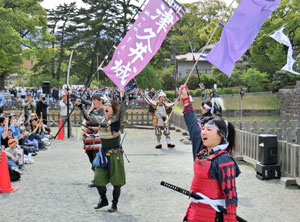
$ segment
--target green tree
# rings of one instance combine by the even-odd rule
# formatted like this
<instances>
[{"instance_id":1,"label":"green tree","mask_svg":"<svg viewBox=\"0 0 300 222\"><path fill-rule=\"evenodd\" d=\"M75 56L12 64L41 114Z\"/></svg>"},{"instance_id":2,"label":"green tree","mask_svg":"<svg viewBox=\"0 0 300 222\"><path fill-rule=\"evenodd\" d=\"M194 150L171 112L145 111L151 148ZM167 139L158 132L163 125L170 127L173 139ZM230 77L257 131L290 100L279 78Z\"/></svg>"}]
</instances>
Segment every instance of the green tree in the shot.
<instances>
[{"instance_id":1,"label":"green tree","mask_svg":"<svg viewBox=\"0 0 300 222\"><path fill-rule=\"evenodd\" d=\"M273 91L277 91L281 88L282 88L287 85L290 80L290 74L285 71L284 71L280 70L282 71L277 71L273 76L272 82L273 90Z\"/></svg>"},{"instance_id":2,"label":"green tree","mask_svg":"<svg viewBox=\"0 0 300 222\"><path fill-rule=\"evenodd\" d=\"M158 78L158 76L156 73L155 69L149 64L144 69L136 78L136 79L138 83L138 87L143 89L150 88L161 89L162 87L162 85Z\"/></svg>"},{"instance_id":3,"label":"green tree","mask_svg":"<svg viewBox=\"0 0 300 222\"><path fill-rule=\"evenodd\" d=\"M288 35L291 41L294 46L295 58L300 52L300 32L299 19L300 15L299 6L299 0L282 0L276 10L272 14L270 18L266 20L259 33L249 50L248 57L248 61L250 66L255 68L262 72L267 72L271 77L277 71L281 69L286 63L287 51L288 48L274 40L270 37L268 35L283 26L284 24L285 28L284 33Z\"/></svg>"},{"instance_id":4,"label":"green tree","mask_svg":"<svg viewBox=\"0 0 300 222\"><path fill-rule=\"evenodd\" d=\"M174 87L174 79L173 75L172 77L170 73L164 73L161 78L162 80L162 85L164 90L172 90L176 89Z\"/></svg>"},{"instance_id":5,"label":"green tree","mask_svg":"<svg viewBox=\"0 0 300 222\"><path fill-rule=\"evenodd\" d=\"M228 87L230 82L229 79L229 77L227 75L220 71L215 67L213 67L212 70L211 76L212 75L214 80L218 87L219 88L223 89L224 87Z\"/></svg>"},{"instance_id":6,"label":"green tree","mask_svg":"<svg viewBox=\"0 0 300 222\"><path fill-rule=\"evenodd\" d=\"M242 79L244 85L247 87L249 92L258 91L263 90L264 86L263 84L268 83L269 81L267 73L263 73L254 68L250 68L248 69L242 73L241 77L241 81Z\"/></svg>"},{"instance_id":7,"label":"green tree","mask_svg":"<svg viewBox=\"0 0 300 222\"><path fill-rule=\"evenodd\" d=\"M215 83L214 77L210 74L201 73L200 77L201 81L205 86L206 89L213 88L213 86Z\"/></svg>"},{"instance_id":8,"label":"green tree","mask_svg":"<svg viewBox=\"0 0 300 222\"><path fill-rule=\"evenodd\" d=\"M197 75L195 74L191 74L191 75L187 84L188 84L189 89L194 90L194 89L198 89L199 87L199 80ZM183 84L185 84L186 81L188 76L186 76L183 78L178 80L177 83L177 87Z\"/></svg>"},{"instance_id":9,"label":"green tree","mask_svg":"<svg viewBox=\"0 0 300 222\"><path fill-rule=\"evenodd\" d=\"M75 2L71 2L73 3L60 5L55 9L53 9L48 12L48 26L52 31L52 33L56 35L56 40L51 43L53 51L55 48L57 49L56 56L51 58L51 63L48 63L49 65L51 64L51 73L52 77L59 81L61 76L65 72L66 74L66 63L67 65L69 55L68 50L67 40L72 34L73 30L69 30L70 23L74 22L75 19L78 12ZM54 66L56 62L57 66Z\"/></svg>"},{"instance_id":10,"label":"green tree","mask_svg":"<svg viewBox=\"0 0 300 222\"><path fill-rule=\"evenodd\" d=\"M164 66L165 59L169 59L174 52L174 43L176 47L176 54L184 54L191 51L190 46L190 41L195 52L199 52L201 48L205 46L213 30L220 20L223 24L229 16L230 17L232 10L225 14L226 8L226 4L222 1L218 0L207 0L203 1L199 1L192 3L188 4L184 4L186 9L185 15L172 27L160 49L154 57L150 63L157 69L162 69ZM218 41L222 30L223 29L219 28L213 38L212 43Z\"/></svg>"},{"instance_id":11,"label":"green tree","mask_svg":"<svg viewBox=\"0 0 300 222\"><path fill-rule=\"evenodd\" d=\"M72 34L70 38L68 39L67 44L75 49L74 56L74 64L73 69L76 70L75 76L77 74L79 82L87 82L95 72L100 63L104 60L107 53L109 52L113 45L119 45L118 39L121 38L123 33L126 33L129 25L134 22L132 18L133 14L135 14L137 7L132 4L129 0L102 1L94 0L86 0L84 1L88 6L88 8L83 8L79 9L77 17L73 19L74 23L67 28ZM100 81L105 85L112 85L111 81L106 76L103 72L100 72ZM112 50L109 56L111 57L114 50Z\"/></svg>"},{"instance_id":12,"label":"green tree","mask_svg":"<svg viewBox=\"0 0 300 222\"><path fill-rule=\"evenodd\" d=\"M16 1L12 0L1 0L0 3L0 88L4 89L4 81L6 76L11 73L20 73L25 72L22 67L24 55L32 55L33 52L43 48L43 45L38 44L43 40L50 37L45 30L47 29L46 22L46 12L40 5L38 0L20 0Z\"/></svg>"}]
</instances>

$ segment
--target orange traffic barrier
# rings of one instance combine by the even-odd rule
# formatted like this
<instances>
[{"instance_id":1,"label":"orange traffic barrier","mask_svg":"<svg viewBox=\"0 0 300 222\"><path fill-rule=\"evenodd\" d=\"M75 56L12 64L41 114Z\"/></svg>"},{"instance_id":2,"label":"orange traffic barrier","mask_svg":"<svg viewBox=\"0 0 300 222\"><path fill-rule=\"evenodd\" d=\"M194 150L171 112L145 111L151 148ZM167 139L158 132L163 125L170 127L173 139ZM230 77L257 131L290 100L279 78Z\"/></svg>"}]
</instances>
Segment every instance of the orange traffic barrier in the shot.
<instances>
[{"instance_id":1,"label":"orange traffic barrier","mask_svg":"<svg viewBox=\"0 0 300 222\"><path fill-rule=\"evenodd\" d=\"M0 174L0 193L7 193L14 192L19 188L12 188L11 185L10 177L8 167L6 154L3 150L1 153Z\"/></svg>"},{"instance_id":2,"label":"orange traffic barrier","mask_svg":"<svg viewBox=\"0 0 300 222\"><path fill-rule=\"evenodd\" d=\"M64 136L64 131L65 130L61 129L57 137L58 140L64 140L65 139ZM58 128L59 130L62 126L62 120L59 120L59 124Z\"/></svg>"}]
</instances>

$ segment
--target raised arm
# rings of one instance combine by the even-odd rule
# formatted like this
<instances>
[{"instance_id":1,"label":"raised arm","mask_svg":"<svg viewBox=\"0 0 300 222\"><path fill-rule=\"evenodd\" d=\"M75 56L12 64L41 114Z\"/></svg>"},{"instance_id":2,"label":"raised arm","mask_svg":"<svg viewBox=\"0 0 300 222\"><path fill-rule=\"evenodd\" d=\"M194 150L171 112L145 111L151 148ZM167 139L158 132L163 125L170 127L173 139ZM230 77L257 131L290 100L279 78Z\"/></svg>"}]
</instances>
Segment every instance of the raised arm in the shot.
<instances>
[{"instance_id":1,"label":"raised arm","mask_svg":"<svg viewBox=\"0 0 300 222\"><path fill-rule=\"evenodd\" d=\"M88 121L96 123L100 125L107 122L106 118L104 117L106 116L90 116L82 106L81 101L80 99L76 99L75 103L80 109L83 115L84 119L86 119Z\"/></svg>"},{"instance_id":2,"label":"raised arm","mask_svg":"<svg viewBox=\"0 0 300 222\"><path fill-rule=\"evenodd\" d=\"M151 99L147 92L145 92L141 93L141 94L145 100L149 105L153 105L156 106L157 104L157 102Z\"/></svg>"},{"instance_id":3,"label":"raised arm","mask_svg":"<svg viewBox=\"0 0 300 222\"><path fill-rule=\"evenodd\" d=\"M198 153L203 145L202 139L201 136L201 127L200 123L197 119L194 109L189 99L189 94L188 89L186 85L182 85L179 89L179 94L184 106L183 116L192 142L193 154L193 156L194 160L197 153Z\"/></svg>"},{"instance_id":4,"label":"raised arm","mask_svg":"<svg viewBox=\"0 0 300 222\"><path fill-rule=\"evenodd\" d=\"M186 85L182 85L179 90L179 94L184 106L184 112L183 110L184 116L183 114L185 122L191 137L194 135L191 135L193 131L195 131L199 132L199 137L201 132L201 127L194 110L193 106L190 101L188 89ZM201 140L201 137L200 138Z\"/></svg>"}]
</instances>

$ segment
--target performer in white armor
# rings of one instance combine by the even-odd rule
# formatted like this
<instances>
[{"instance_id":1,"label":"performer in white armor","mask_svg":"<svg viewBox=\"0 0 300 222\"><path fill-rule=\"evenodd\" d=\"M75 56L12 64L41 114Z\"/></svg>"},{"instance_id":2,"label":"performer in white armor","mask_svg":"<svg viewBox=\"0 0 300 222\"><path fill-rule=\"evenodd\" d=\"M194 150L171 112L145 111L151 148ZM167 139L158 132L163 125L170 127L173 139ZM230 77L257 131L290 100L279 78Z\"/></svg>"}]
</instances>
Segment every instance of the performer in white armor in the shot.
<instances>
[{"instance_id":1,"label":"performer in white armor","mask_svg":"<svg viewBox=\"0 0 300 222\"><path fill-rule=\"evenodd\" d=\"M157 138L157 144L155 147L156 149L160 149L162 148L161 139L162 133L165 135L167 143L168 148L173 148L176 146L175 145L171 143L170 135L170 131L168 125L168 117L171 112L174 105L174 103L172 103L168 100L166 99L166 95L162 90L158 95L158 100L154 101L156 100L151 99L147 92L144 96L145 97L145 101L150 105L149 110L150 113L154 114L153 117L153 125L155 128L155 134Z\"/></svg>"}]
</instances>

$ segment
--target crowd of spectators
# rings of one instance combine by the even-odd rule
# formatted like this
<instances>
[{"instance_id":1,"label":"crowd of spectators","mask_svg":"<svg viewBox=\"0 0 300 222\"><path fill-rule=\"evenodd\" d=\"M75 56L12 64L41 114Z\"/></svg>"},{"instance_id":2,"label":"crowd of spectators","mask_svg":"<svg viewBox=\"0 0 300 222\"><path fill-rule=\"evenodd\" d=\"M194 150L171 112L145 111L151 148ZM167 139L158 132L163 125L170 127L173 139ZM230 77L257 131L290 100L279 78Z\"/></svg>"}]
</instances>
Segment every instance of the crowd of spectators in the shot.
<instances>
[{"instance_id":1,"label":"crowd of spectators","mask_svg":"<svg viewBox=\"0 0 300 222\"><path fill-rule=\"evenodd\" d=\"M3 106L12 107L18 107L15 105L20 103L25 100L27 95L31 94L33 100L37 103L43 98L49 106L52 104L59 105L59 101L61 101L66 88L61 86L62 87L54 87L50 90L50 94L44 94L41 87L26 88L24 87L14 87L5 90L0 93L0 113L3 113ZM90 102L93 94L96 93L100 93L112 99L118 100L120 98L120 94L118 90L114 87L106 87L104 88L92 87L87 89L82 98ZM142 93L144 89L134 88L126 92L127 96L126 106L129 107L147 106L147 104L144 100ZM82 93L85 89L84 86L72 86L70 89L73 95L72 99L73 103L77 97L80 97ZM154 95L157 91L153 89L145 89L145 91L147 91ZM40 109L37 113L40 118Z\"/></svg>"},{"instance_id":2,"label":"crowd of spectators","mask_svg":"<svg viewBox=\"0 0 300 222\"><path fill-rule=\"evenodd\" d=\"M14 174L21 174L25 164L34 162L33 157L41 150L47 150L46 146L51 145L50 140L52 137L48 119L48 110L51 103L56 105L60 110L61 119L66 120L67 114L66 106L67 104L67 90L63 87L53 87L48 94L44 94L42 88L35 87L31 88L19 87L13 87L0 92L0 133L1 137L0 144L0 150L4 150L6 153L8 165L11 174L11 178L14 178ZM144 90L148 93L151 98L157 93L154 89L144 89L135 88L127 91L127 97L126 106L131 107L148 106L143 97ZM114 87L101 88L95 87L86 89L82 99L88 102L84 105L89 106L93 93L99 93L111 99L120 100L121 96L120 92ZM84 90L84 86L80 86L76 87L72 86L69 91L70 101L69 100L70 110L73 108L73 104L76 98L80 98ZM18 112L4 113L4 106L8 110L16 109L13 105L17 103L21 106ZM69 135L73 136L71 130Z\"/></svg>"},{"instance_id":3,"label":"crowd of spectators","mask_svg":"<svg viewBox=\"0 0 300 222\"><path fill-rule=\"evenodd\" d=\"M15 180L19 179L25 164L29 164L34 163L33 156L36 156L40 150L46 150L51 143L50 141L51 137L51 130L47 123L47 109L48 105L45 96L37 91L27 90L22 88L18 91L14 88L9 90L10 94L8 97L5 91L0 94L1 107L0 112L0 151L5 151L9 170L11 178L11 180ZM3 106L10 100L15 100L21 102L22 107L20 110L16 110L12 107L8 107L10 113L4 113Z\"/></svg>"}]
</instances>

